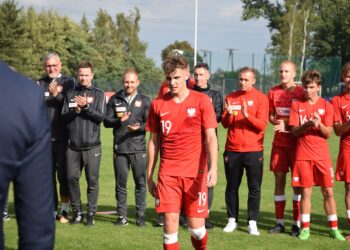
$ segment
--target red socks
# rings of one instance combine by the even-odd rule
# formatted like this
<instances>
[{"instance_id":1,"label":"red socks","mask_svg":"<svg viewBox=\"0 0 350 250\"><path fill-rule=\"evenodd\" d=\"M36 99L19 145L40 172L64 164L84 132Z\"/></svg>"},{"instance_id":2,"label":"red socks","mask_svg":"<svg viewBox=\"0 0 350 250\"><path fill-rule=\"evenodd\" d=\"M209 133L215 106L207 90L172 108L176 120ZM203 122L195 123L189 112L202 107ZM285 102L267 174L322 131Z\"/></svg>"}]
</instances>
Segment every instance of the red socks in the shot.
<instances>
[{"instance_id":1,"label":"red socks","mask_svg":"<svg viewBox=\"0 0 350 250\"><path fill-rule=\"evenodd\" d=\"M208 239L208 232L206 232L205 237L200 240L195 239L192 235L191 237L191 241L193 246L196 250L205 250L206 248L207 243Z\"/></svg>"}]
</instances>

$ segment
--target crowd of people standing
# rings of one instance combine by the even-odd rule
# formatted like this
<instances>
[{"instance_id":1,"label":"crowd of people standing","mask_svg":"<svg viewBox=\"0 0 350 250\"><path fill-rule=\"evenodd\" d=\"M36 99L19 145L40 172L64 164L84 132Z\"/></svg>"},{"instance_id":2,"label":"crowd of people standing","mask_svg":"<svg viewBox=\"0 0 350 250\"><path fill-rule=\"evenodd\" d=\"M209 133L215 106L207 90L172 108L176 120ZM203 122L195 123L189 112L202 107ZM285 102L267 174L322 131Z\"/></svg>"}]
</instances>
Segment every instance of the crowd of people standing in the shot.
<instances>
[{"instance_id":1,"label":"crowd of people standing","mask_svg":"<svg viewBox=\"0 0 350 250\"><path fill-rule=\"evenodd\" d=\"M113 129L113 162L115 178L116 216L115 226L128 226L127 187L128 174L131 169L135 185L136 225L142 227L146 225L146 201L147 189L155 199L155 207L160 216L158 222L164 228L163 241L164 249L178 249L178 229L182 216L187 219L186 225L190 230L192 246L196 249L205 249L208 239L208 230L215 228L209 218L214 192L213 188L217 182L218 146L217 127L220 122L227 131L225 147L223 156L226 181L225 197L227 223L222 232L231 233L239 227L239 188L245 171L247 179L248 189L247 229L250 235L259 236L259 216L264 163L264 137L267 124L271 123L275 131L270 160L270 169L274 175L275 182L274 199L276 223L267 233L274 234L285 232L284 214L286 205L287 172L291 172L293 219L290 235L306 241L310 236L311 198L313 186L320 186L329 227L329 235L338 240L350 239L342 235L339 229L333 190L334 179L345 182L345 199L348 222L350 226L350 164L347 158L350 136L350 64L344 65L341 77L345 84L344 92L333 98L331 103L318 95L322 84L320 73L314 69L303 73L301 86L295 83L296 65L290 61L283 61L280 66L280 83L269 90L267 95L254 87L257 72L251 67L243 67L239 70L238 89L231 92L223 99L220 92L209 85L210 73L208 64L200 63L194 66L194 79L190 74L189 66L184 58L177 56L166 59L163 64L165 79L156 98L152 100L138 90L140 83L136 69L127 69L123 75L122 89L115 93L106 104L104 92L93 85L94 69L90 62L82 62L78 65L76 78L62 75L62 65L58 54L52 52L43 57L45 75L36 82L41 87L51 126L52 188L54 207L52 218L64 223L94 225L98 204L101 152L100 125ZM327 140L331 135L333 129L340 138L340 149L334 176ZM87 183L87 212L83 212L79 180L84 169ZM0 204L4 210L4 220L8 218L5 192ZM159 156L159 166L157 183L153 178ZM147 143L146 132L151 133Z\"/></svg>"}]
</instances>

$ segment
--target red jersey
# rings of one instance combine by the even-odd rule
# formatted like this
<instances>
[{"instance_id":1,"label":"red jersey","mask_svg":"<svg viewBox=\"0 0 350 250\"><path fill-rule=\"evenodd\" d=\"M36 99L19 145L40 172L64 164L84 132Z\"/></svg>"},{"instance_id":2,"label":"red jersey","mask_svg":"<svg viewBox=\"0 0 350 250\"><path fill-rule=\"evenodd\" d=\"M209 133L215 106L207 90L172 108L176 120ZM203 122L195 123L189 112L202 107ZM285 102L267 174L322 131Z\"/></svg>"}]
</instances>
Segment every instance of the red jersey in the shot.
<instances>
[{"instance_id":1,"label":"red jersey","mask_svg":"<svg viewBox=\"0 0 350 250\"><path fill-rule=\"evenodd\" d=\"M158 92L158 96L156 97L161 97L168 93L170 91L167 80L164 80L162 83ZM186 84L188 89L193 89L195 85L195 81L191 76L187 81L186 79Z\"/></svg>"},{"instance_id":2,"label":"red jersey","mask_svg":"<svg viewBox=\"0 0 350 250\"><path fill-rule=\"evenodd\" d=\"M332 99L332 103L334 108L334 122L342 121L342 124L347 123L350 118L350 95L345 93L339 94L341 95L336 96ZM349 129L346 133L342 134L340 142L340 149L344 150L345 149L350 149L350 131Z\"/></svg>"},{"instance_id":3,"label":"red jersey","mask_svg":"<svg viewBox=\"0 0 350 250\"><path fill-rule=\"evenodd\" d=\"M282 84L279 85L271 88L268 94L269 104L269 112L276 114L276 119L282 119L288 121L290 113L290 108L293 101L301 99L305 95L302 87L297 85L293 91L287 91L283 89ZM295 140L295 138L290 131L286 132L280 132L276 131L274 135L273 145L284 147L291 147Z\"/></svg>"},{"instance_id":4,"label":"red jersey","mask_svg":"<svg viewBox=\"0 0 350 250\"><path fill-rule=\"evenodd\" d=\"M297 137L296 145L295 160L325 160L330 161L330 155L328 147L328 143L326 139L321 134L318 128L314 127L307 129L305 133ZM331 104L324 99L320 97L315 104L311 105L305 99L298 101L293 102L290 115L289 122L289 126L298 126L302 125L306 122L311 118L313 118L313 113L316 112L320 115L322 123L326 126L333 126L333 108Z\"/></svg>"},{"instance_id":5,"label":"red jersey","mask_svg":"<svg viewBox=\"0 0 350 250\"><path fill-rule=\"evenodd\" d=\"M239 90L231 93L226 96L225 101L226 104L230 103L228 108L234 112L231 116L225 108L221 120L223 127L228 128L225 148L227 151L244 152L254 152L263 150L264 132L268 122L268 99L266 95L254 88L248 92ZM246 100L249 117L245 118L241 112L242 99Z\"/></svg>"},{"instance_id":6,"label":"red jersey","mask_svg":"<svg viewBox=\"0 0 350 250\"><path fill-rule=\"evenodd\" d=\"M175 102L169 93L152 101L148 117L147 126L150 131L160 135L160 151L161 159L159 173L171 176L192 177L196 177L200 174L205 175L207 171L207 165L206 154L204 146L204 130L217 127L216 117L213 106L208 96L195 91L189 90L189 94L182 103Z\"/></svg>"}]
</instances>

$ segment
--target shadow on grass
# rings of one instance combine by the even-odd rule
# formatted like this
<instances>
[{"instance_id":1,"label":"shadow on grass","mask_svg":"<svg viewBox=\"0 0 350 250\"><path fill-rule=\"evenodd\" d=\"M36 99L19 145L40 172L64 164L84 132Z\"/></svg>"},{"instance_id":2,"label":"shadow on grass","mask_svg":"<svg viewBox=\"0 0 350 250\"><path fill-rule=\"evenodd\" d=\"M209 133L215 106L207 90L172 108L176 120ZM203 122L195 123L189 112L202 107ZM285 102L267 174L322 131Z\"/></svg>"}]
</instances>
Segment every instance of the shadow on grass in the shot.
<instances>
[{"instance_id":1,"label":"shadow on grass","mask_svg":"<svg viewBox=\"0 0 350 250\"><path fill-rule=\"evenodd\" d=\"M117 218L116 207L114 206L99 205L97 214L95 216L95 220L98 221L111 222L111 223L115 222ZM145 211L146 217L146 223L151 224L152 224L154 219L159 217L157 213L156 213L154 208L148 207L150 208L146 208L146 213ZM136 224L136 206L134 205L128 205L128 220L129 224ZM112 212L109 214L101 214L102 211L102 213L107 212Z\"/></svg>"},{"instance_id":2,"label":"shadow on grass","mask_svg":"<svg viewBox=\"0 0 350 250\"><path fill-rule=\"evenodd\" d=\"M311 213L311 226L312 234L322 235L327 234L329 230L327 218L326 214L315 213ZM260 211L258 226L259 230L263 231L267 231L273 227L276 223L275 217L275 213L273 212ZM227 220L227 216L226 212L220 212L215 210L210 212L210 219L212 223L215 227L222 228L226 227ZM242 208L239 212L239 219L238 223L240 231L247 231L247 210ZM285 219L286 233L290 233L290 229L293 223L292 210L285 210ZM339 228L343 229L347 228L347 218L338 216Z\"/></svg>"},{"instance_id":3,"label":"shadow on grass","mask_svg":"<svg viewBox=\"0 0 350 250\"><path fill-rule=\"evenodd\" d=\"M311 229L313 234L322 234L328 233L328 227L327 216L323 213L311 213ZM113 223L117 220L116 208L115 206L105 205L98 205L98 212L95 216L95 221L108 222ZM210 211L210 219L215 228L220 229L224 228L227 222L227 216L225 207L221 207L220 211L214 210ZM275 216L274 212L260 211L260 215L258 223L259 230L267 231L275 225ZM154 220L158 218L158 215L155 211L154 207L148 207L146 210L146 222L149 226L153 224ZM238 222L240 229L246 230L247 220L247 209L241 209L239 213L239 218ZM132 204L128 206L128 218L129 224L133 224L136 225L136 206ZM285 222L286 230L288 233L293 221L292 214L292 210L285 209ZM348 229L347 218L338 215L339 229ZM9 204L9 212L11 219L15 219L14 210L14 205L11 201ZM82 206L86 212L86 204ZM69 216L72 216L71 211Z\"/></svg>"}]
</instances>

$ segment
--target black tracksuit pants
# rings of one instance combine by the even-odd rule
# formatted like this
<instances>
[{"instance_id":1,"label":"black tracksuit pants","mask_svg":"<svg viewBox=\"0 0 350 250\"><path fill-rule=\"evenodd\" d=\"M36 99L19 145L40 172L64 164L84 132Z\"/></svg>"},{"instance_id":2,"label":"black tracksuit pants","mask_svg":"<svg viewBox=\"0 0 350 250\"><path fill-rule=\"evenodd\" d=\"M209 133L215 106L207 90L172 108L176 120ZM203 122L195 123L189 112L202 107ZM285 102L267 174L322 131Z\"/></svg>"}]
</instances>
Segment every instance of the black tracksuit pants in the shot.
<instances>
[{"instance_id":1,"label":"black tracksuit pants","mask_svg":"<svg viewBox=\"0 0 350 250\"><path fill-rule=\"evenodd\" d=\"M146 184L146 158L146 152L139 152L141 153L114 154L114 165L116 185L115 190L116 194L117 206L117 212L119 216L127 217L127 182L129 169L131 168L133 174L133 178L135 183L135 193L136 213L136 217L145 216L146 204L146 191L147 193Z\"/></svg>"},{"instance_id":2,"label":"black tracksuit pants","mask_svg":"<svg viewBox=\"0 0 350 250\"><path fill-rule=\"evenodd\" d=\"M52 142L52 155L53 173L54 193L55 211L57 211L58 207L58 194L57 187L56 174L59 184L59 192L60 196L70 197L69 196L69 190L67 176L66 156L67 148L67 143L65 142Z\"/></svg>"},{"instance_id":3,"label":"black tracksuit pants","mask_svg":"<svg viewBox=\"0 0 350 250\"><path fill-rule=\"evenodd\" d=\"M257 221L259 216L260 206L261 188L263 169L263 151L255 152L235 152L225 151L224 155L225 173L227 182L225 194L225 198L228 218L235 218L238 223L239 207L239 189L241 182L244 170L246 170L247 181L249 193L248 196L248 221L253 220Z\"/></svg>"},{"instance_id":4,"label":"black tracksuit pants","mask_svg":"<svg viewBox=\"0 0 350 250\"><path fill-rule=\"evenodd\" d=\"M95 213L97 209L97 205L99 186L99 172L101 156L101 146L98 146L91 149L85 150L75 150L68 147L67 154L67 172L69 188L70 191L71 205L74 213L82 212L81 195L79 181L83 168L85 168L85 173L87 184L87 195L88 203L87 205L88 213Z\"/></svg>"}]
</instances>

